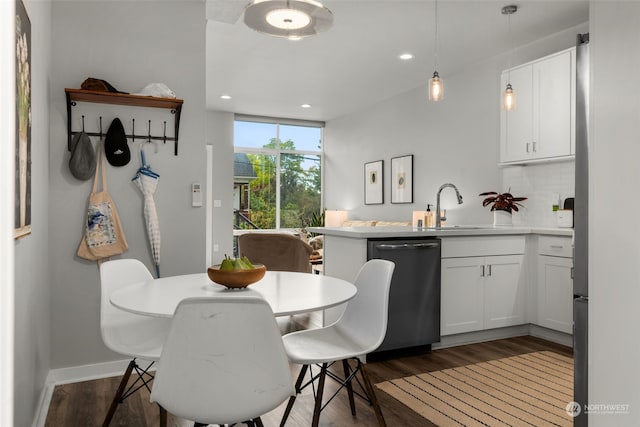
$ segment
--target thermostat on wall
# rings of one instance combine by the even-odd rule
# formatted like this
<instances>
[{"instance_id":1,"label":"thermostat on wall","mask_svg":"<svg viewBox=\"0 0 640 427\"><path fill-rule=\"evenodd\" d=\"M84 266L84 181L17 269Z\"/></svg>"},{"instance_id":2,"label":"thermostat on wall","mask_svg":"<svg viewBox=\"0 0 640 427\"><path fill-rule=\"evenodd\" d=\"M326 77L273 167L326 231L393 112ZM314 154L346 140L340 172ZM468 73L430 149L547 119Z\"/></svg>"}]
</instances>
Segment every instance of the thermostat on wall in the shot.
<instances>
[{"instance_id":1,"label":"thermostat on wall","mask_svg":"<svg viewBox=\"0 0 640 427\"><path fill-rule=\"evenodd\" d=\"M192 207L201 207L202 205L202 199L201 184L199 183L192 183L192 189L191 187L192 197Z\"/></svg>"}]
</instances>

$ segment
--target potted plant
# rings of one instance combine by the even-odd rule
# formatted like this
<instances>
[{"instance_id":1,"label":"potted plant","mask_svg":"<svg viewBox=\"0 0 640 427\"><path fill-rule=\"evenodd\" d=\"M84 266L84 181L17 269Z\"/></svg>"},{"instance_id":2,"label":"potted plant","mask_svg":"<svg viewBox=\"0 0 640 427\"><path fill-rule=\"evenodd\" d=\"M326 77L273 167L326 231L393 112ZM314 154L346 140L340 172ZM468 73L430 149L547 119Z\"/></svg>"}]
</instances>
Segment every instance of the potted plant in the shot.
<instances>
[{"instance_id":1,"label":"potted plant","mask_svg":"<svg viewBox=\"0 0 640 427\"><path fill-rule=\"evenodd\" d=\"M510 225L512 222L512 211L519 212L519 207L523 206L520 202L528 199L525 197L516 197L511 194L509 189L508 191L503 193L491 192L485 192L478 195L486 198L482 202L483 207L491 205L491 210L494 214L494 225Z\"/></svg>"}]
</instances>

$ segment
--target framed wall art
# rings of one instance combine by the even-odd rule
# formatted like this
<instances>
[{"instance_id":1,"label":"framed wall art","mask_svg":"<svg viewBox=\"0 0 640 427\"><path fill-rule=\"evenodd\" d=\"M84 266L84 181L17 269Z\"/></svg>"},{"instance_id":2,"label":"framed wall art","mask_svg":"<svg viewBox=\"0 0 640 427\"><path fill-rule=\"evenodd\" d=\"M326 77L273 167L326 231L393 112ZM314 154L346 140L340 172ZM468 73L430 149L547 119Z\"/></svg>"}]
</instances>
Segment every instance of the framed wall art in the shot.
<instances>
[{"instance_id":1,"label":"framed wall art","mask_svg":"<svg viewBox=\"0 0 640 427\"><path fill-rule=\"evenodd\" d=\"M383 204L384 200L383 189L383 160L365 163L365 205L378 204Z\"/></svg>"},{"instance_id":2,"label":"framed wall art","mask_svg":"<svg viewBox=\"0 0 640 427\"><path fill-rule=\"evenodd\" d=\"M407 156L392 158L391 161L391 203L413 203L413 155L407 155Z\"/></svg>"},{"instance_id":3,"label":"framed wall art","mask_svg":"<svg viewBox=\"0 0 640 427\"><path fill-rule=\"evenodd\" d=\"M15 215L14 238L19 238L31 233L31 24L22 0L17 0L15 9L16 53L16 106L15 193Z\"/></svg>"}]
</instances>

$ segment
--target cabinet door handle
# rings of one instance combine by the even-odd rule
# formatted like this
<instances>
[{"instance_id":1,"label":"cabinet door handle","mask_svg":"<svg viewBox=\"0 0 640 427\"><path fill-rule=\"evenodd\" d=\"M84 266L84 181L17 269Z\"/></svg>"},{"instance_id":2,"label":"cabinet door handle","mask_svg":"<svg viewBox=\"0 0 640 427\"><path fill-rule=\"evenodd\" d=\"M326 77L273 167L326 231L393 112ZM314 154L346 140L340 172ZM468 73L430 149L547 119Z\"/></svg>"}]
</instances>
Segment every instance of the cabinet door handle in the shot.
<instances>
[{"instance_id":1,"label":"cabinet door handle","mask_svg":"<svg viewBox=\"0 0 640 427\"><path fill-rule=\"evenodd\" d=\"M536 149L536 141L533 141L532 144L532 151L534 152L538 151Z\"/></svg>"},{"instance_id":2,"label":"cabinet door handle","mask_svg":"<svg viewBox=\"0 0 640 427\"><path fill-rule=\"evenodd\" d=\"M488 276L491 276L492 274L492 266L490 263L488 266Z\"/></svg>"},{"instance_id":3,"label":"cabinet door handle","mask_svg":"<svg viewBox=\"0 0 640 427\"><path fill-rule=\"evenodd\" d=\"M570 277L573 281L574 277L574 267L571 267L570 270Z\"/></svg>"},{"instance_id":4,"label":"cabinet door handle","mask_svg":"<svg viewBox=\"0 0 640 427\"><path fill-rule=\"evenodd\" d=\"M529 144L527 141L526 146L526 153L529 153Z\"/></svg>"},{"instance_id":5,"label":"cabinet door handle","mask_svg":"<svg viewBox=\"0 0 640 427\"><path fill-rule=\"evenodd\" d=\"M485 277L485 265L482 265L482 270L481 277Z\"/></svg>"},{"instance_id":6,"label":"cabinet door handle","mask_svg":"<svg viewBox=\"0 0 640 427\"><path fill-rule=\"evenodd\" d=\"M550 245L550 248L555 249L563 249L563 245Z\"/></svg>"}]
</instances>

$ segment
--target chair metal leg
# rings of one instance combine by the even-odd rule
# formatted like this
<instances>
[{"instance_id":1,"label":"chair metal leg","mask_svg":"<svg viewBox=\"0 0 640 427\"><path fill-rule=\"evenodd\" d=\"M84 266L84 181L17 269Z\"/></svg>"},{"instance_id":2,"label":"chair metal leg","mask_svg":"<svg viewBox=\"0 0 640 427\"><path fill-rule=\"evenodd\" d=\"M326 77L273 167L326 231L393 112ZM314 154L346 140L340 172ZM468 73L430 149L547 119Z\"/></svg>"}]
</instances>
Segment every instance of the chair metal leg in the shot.
<instances>
[{"instance_id":1,"label":"chair metal leg","mask_svg":"<svg viewBox=\"0 0 640 427\"><path fill-rule=\"evenodd\" d=\"M351 413L354 417L356 414L356 410L355 405L353 388L352 383L349 379L350 374L350 370L349 365L346 359L342 361L343 366L345 381L346 381L345 385L347 389L348 393L350 406L351 410Z\"/></svg>"},{"instance_id":2,"label":"chair metal leg","mask_svg":"<svg viewBox=\"0 0 640 427\"><path fill-rule=\"evenodd\" d=\"M256 427L264 427L264 425L261 419L261 417L256 417L258 418L254 418L253 421Z\"/></svg>"},{"instance_id":3,"label":"chair metal leg","mask_svg":"<svg viewBox=\"0 0 640 427\"><path fill-rule=\"evenodd\" d=\"M298 377L295 384L295 394L290 397L282 419L281 420L280 427L284 427L296 399L297 394L301 393L301 388L306 372L310 365L303 365L301 369Z\"/></svg>"},{"instance_id":4,"label":"chair metal leg","mask_svg":"<svg viewBox=\"0 0 640 427\"><path fill-rule=\"evenodd\" d=\"M313 417L312 423L312 427L318 427L319 423L320 414L322 407L322 401L324 385L325 382L328 363L323 363L321 369L319 376L317 393L316 394L316 398Z\"/></svg>"},{"instance_id":5,"label":"chair metal leg","mask_svg":"<svg viewBox=\"0 0 640 427\"><path fill-rule=\"evenodd\" d=\"M160 427L167 427L167 411L163 407L158 404L159 409L160 413Z\"/></svg>"},{"instance_id":6,"label":"chair metal leg","mask_svg":"<svg viewBox=\"0 0 640 427\"><path fill-rule=\"evenodd\" d=\"M103 422L102 427L108 427L114 415L117 408L117 405L121 402L121 398L131 375L132 371L136 365L135 359L132 359L129 364L124 374L119 386L113 399L107 414Z\"/></svg>"},{"instance_id":7,"label":"chair metal leg","mask_svg":"<svg viewBox=\"0 0 640 427\"><path fill-rule=\"evenodd\" d=\"M380 427L386 427L386 424L373 387L365 368L365 364L358 361L361 374L366 390L366 392L369 396L370 401L375 413Z\"/></svg>"}]
</instances>

